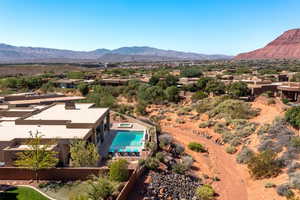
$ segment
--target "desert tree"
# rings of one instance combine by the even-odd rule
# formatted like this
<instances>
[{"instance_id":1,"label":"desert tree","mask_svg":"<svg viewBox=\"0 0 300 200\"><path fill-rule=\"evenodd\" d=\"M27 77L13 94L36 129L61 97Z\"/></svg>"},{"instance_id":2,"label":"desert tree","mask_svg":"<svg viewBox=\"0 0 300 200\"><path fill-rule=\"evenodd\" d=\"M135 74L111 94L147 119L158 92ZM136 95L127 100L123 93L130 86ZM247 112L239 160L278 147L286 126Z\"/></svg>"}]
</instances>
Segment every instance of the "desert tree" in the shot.
<instances>
[{"instance_id":1,"label":"desert tree","mask_svg":"<svg viewBox=\"0 0 300 200\"><path fill-rule=\"evenodd\" d=\"M32 133L32 131L30 131L30 137L31 137L26 143L26 144L28 148L24 151L17 153L17 159L15 162L16 166L27 168L34 171L36 180L38 181L38 171L42 169L52 168L55 167L58 162L57 154L58 153L52 150L51 149L52 144L42 144L42 139L43 135L40 132L36 131L36 133Z\"/></svg>"}]
</instances>

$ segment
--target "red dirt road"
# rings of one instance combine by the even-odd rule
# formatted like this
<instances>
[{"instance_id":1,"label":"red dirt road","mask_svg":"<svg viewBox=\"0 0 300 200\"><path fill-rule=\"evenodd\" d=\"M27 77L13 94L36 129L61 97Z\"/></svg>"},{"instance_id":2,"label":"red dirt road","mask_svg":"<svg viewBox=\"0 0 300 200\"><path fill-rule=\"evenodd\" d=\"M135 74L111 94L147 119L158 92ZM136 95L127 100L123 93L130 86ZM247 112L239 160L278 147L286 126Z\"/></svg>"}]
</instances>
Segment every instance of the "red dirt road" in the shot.
<instances>
[{"instance_id":1,"label":"red dirt road","mask_svg":"<svg viewBox=\"0 0 300 200\"><path fill-rule=\"evenodd\" d=\"M247 187L245 181L240 173L239 169L238 169L234 159L235 157L230 155L225 152L223 147L216 144L212 141L201 137L194 134L192 132L191 126L184 129L173 127L168 127L162 126L163 132L166 132L173 136L176 141L184 145L187 153L191 155L195 159L194 167L199 169L194 171L198 176L205 174L211 175L209 177L216 176L222 179L218 182L214 182L213 186L220 196L219 199L226 200L248 200ZM204 154L198 153L191 151L187 148L188 143L195 141L205 145L208 149L210 155L206 156Z\"/></svg>"}]
</instances>

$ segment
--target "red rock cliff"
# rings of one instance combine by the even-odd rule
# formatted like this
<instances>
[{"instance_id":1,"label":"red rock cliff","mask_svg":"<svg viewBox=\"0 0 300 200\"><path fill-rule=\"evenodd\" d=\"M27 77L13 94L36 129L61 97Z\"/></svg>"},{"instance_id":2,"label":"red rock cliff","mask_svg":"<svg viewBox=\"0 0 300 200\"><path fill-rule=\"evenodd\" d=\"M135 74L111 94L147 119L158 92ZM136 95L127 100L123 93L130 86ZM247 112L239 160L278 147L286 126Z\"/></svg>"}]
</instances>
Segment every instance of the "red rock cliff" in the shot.
<instances>
[{"instance_id":1,"label":"red rock cliff","mask_svg":"<svg viewBox=\"0 0 300 200\"><path fill-rule=\"evenodd\" d=\"M276 39L267 45L263 48L259 49L246 53L239 54L239 55L234 58L238 60L257 59L300 59L300 29L293 29L285 32L280 36Z\"/></svg>"}]
</instances>

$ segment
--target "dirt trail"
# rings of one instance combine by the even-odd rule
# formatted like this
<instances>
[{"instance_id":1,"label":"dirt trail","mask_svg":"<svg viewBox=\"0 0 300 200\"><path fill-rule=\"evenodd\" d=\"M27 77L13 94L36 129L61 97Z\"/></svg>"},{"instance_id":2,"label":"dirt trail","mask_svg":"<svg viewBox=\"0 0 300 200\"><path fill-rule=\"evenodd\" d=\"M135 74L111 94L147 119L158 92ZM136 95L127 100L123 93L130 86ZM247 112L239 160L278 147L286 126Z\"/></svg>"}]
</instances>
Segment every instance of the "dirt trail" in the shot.
<instances>
[{"instance_id":1,"label":"dirt trail","mask_svg":"<svg viewBox=\"0 0 300 200\"><path fill-rule=\"evenodd\" d=\"M240 174L233 157L225 152L222 147L212 142L212 141L193 134L191 128L187 128L183 129L174 127L168 127L162 126L163 132L167 132L175 138L179 143L183 144L186 148L186 152L192 156L195 160L194 167L196 168L195 173L200 176L204 173L211 176L215 176L220 177L221 181L213 183L214 188L220 195L219 199L226 200L247 200L247 188L244 180ZM194 141L204 144L208 148L209 152L208 156L198 153L191 151L187 148L188 142L196 142Z\"/></svg>"}]
</instances>

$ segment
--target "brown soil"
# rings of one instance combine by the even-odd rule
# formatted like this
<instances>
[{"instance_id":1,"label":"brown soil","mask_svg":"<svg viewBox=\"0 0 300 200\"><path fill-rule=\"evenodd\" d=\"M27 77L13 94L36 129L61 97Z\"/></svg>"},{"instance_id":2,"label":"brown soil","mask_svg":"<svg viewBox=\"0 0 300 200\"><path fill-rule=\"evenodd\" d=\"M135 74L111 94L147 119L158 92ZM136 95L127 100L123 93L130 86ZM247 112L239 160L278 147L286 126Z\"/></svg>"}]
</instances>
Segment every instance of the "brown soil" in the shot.
<instances>
[{"instance_id":1,"label":"brown soil","mask_svg":"<svg viewBox=\"0 0 300 200\"><path fill-rule=\"evenodd\" d=\"M182 144L186 147L186 152L192 156L195 160L192 172L202 179L204 174L208 175L212 177L216 176L220 178L219 182L211 182L213 186L219 195L218 199L223 200L281 200L285 199L277 195L275 189L267 189L264 187L267 182L271 182L277 184L281 184L287 181L286 173L272 179L254 180L250 177L246 166L238 164L235 162L236 155L230 155L225 152L224 147L215 143L214 140L220 136L210 128L197 128L200 122L207 120L207 116L201 116L201 120L193 120L188 116L178 116L174 113L168 112L164 114L167 117L159 122L163 131L173 136L176 141ZM251 120L260 124L271 123L276 116L283 116L283 111L282 107L278 102L274 105L267 105L265 98L259 98L254 102L252 103L253 107L262 109L259 115ZM198 142L205 145L208 148L209 154L196 153L188 149L187 146L189 142ZM209 140L194 133L195 130L208 133L214 137ZM258 140L254 133L251 137L251 145L255 150ZM152 110L151 115L157 115L158 111L164 109L161 107L153 107L149 110ZM178 118L186 122L182 124L176 123Z\"/></svg>"}]
</instances>

